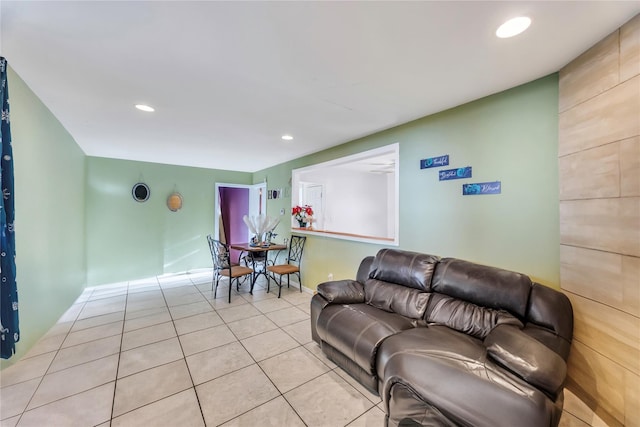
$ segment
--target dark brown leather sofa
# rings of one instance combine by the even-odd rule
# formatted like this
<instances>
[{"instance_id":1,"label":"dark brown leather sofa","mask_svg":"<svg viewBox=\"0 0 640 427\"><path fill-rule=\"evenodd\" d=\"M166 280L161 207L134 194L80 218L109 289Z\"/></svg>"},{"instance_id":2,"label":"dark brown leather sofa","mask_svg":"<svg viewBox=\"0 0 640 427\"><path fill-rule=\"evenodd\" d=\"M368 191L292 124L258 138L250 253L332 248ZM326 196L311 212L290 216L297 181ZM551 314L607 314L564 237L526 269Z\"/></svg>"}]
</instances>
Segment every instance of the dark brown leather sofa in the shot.
<instances>
[{"instance_id":1,"label":"dark brown leather sofa","mask_svg":"<svg viewBox=\"0 0 640 427\"><path fill-rule=\"evenodd\" d=\"M573 314L569 299L561 293L531 281L526 275L456 259L383 248L375 257L367 257L362 261L355 280L339 280L320 284L311 302L311 335L327 356L361 383L382 398L386 411L388 425L461 426L488 427L507 426L557 426L562 412L566 363L572 338Z\"/></svg>"}]
</instances>

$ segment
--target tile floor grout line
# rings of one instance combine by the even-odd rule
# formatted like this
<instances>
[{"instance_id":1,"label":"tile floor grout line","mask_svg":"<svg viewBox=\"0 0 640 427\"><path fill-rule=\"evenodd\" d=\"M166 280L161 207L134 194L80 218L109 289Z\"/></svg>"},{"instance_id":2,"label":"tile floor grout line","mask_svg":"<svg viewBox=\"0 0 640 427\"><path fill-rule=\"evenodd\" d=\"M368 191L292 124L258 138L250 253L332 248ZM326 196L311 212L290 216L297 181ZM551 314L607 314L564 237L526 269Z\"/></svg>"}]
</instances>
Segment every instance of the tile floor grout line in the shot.
<instances>
[{"instance_id":1,"label":"tile floor grout line","mask_svg":"<svg viewBox=\"0 0 640 427\"><path fill-rule=\"evenodd\" d=\"M40 380L33 393L27 402L23 410L18 415L18 420L15 425L18 426L23 416L30 404L42 383L53 361L57 355L57 351L56 350L56 355L52 359L44 374L40 377Z\"/></svg>"},{"instance_id":2,"label":"tile floor grout line","mask_svg":"<svg viewBox=\"0 0 640 427\"><path fill-rule=\"evenodd\" d=\"M170 320L168 321L162 322L137 329L129 331L123 332L122 334L124 338L124 335L133 332L138 332L144 329L152 328L155 327L167 324L173 322ZM146 346L147 345L157 343L173 337L168 337L170 338L163 338L140 345L122 350L120 351L122 352L127 351ZM124 324L123 327L124 329Z\"/></svg>"},{"instance_id":3,"label":"tile floor grout line","mask_svg":"<svg viewBox=\"0 0 640 427\"><path fill-rule=\"evenodd\" d=\"M64 343L71 332L71 330L75 324L77 318L84 308L86 304L86 300L76 315L71 326L67 332L66 331L65 337L60 344L58 348L54 350L56 354L54 356L49 363L44 373L41 377L39 382L30 398L28 400L24 408L19 415L16 425L19 424L25 412L29 412L28 411L29 406L33 400L44 380L45 376L49 373L51 366L58 355L61 348ZM66 312L62 315L66 314ZM31 410L36 408L32 408Z\"/></svg>"},{"instance_id":4,"label":"tile floor grout line","mask_svg":"<svg viewBox=\"0 0 640 427\"><path fill-rule=\"evenodd\" d=\"M260 364L260 363L265 361L279 356L287 352L300 348L304 350L309 352L314 358L315 356L304 347L304 344L300 344L297 340L289 334L283 329L284 326L288 326L291 324L281 326L274 323L277 329L273 330L280 330L296 342L298 346L281 352L273 355L267 358L260 361L257 361L244 345L240 339L239 341L240 343L254 361L257 366L271 383L275 388L279 394L279 396L277 396L273 399L269 400L269 402L281 396L287 404L294 412L305 426L308 426L304 419L287 398L286 399L285 393L281 392L280 390ZM319 362L323 363L329 370L329 371L323 373L302 383L295 387L285 392L288 393L303 385L308 383L331 371L330 367L329 367L321 361ZM225 421L225 423L230 421L253 410L253 408L229 420ZM295 305L284 299L291 307L295 307ZM270 319L266 316L266 312L261 314L266 317L273 322L274 321ZM289 309L289 307L281 310ZM279 311L280 310L275 310L272 312ZM355 391L359 393L358 389ZM265 333L272 331L262 332ZM356 419L349 421L352 422ZM281 297L275 297L279 299ZM253 336L261 335L257 334ZM293 324L299 322L294 322ZM263 405L267 403L266 401ZM300 322L305 321L301 320ZM246 339L251 337L247 337Z\"/></svg>"},{"instance_id":5,"label":"tile floor grout line","mask_svg":"<svg viewBox=\"0 0 640 427\"><path fill-rule=\"evenodd\" d=\"M59 402L63 400L68 399L73 397L104 386L112 382L115 382L115 380L110 380L104 383L98 384L90 388L85 390L79 391L70 395L61 397L56 399L34 407L28 410L25 409L20 415L22 417L23 414L36 410L45 406ZM16 425L17 427L19 424L19 420Z\"/></svg>"},{"instance_id":6,"label":"tile floor grout line","mask_svg":"<svg viewBox=\"0 0 640 427\"><path fill-rule=\"evenodd\" d=\"M283 393L282 396L285 401L289 407L291 407L294 412L303 423L306 426L308 426L301 414L300 414L292 404ZM286 393L288 393L292 390L290 390ZM298 387L295 387L293 390ZM314 378L315 379L318 377Z\"/></svg>"},{"instance_id":7,"label":"tile floor grout line","mask_svg":"<svg viewBox=\"0 0 640 427\"><path fill-rule=\"evenodd\" d=\"M286 403L296 414L300 420L304 425L308 427L308 425L297 412L287 400L282 393L278 391L280 394L271 399L242 413L237 415L230 419L223 422L218 425L223 425L240 417L260 407L264 406L269 403L281 397L283 398Z\"/></svg>"},{"instance_id":8,"label":"tile floor grout line","mask_svg":"<svg viewBox=\"0 0 640 427\"><path fill-rule=\"evenodd\" d=\"M170 321L161 321L144 326L137 327L133 329L125 330L124 334L132 332L139 331L146 328L158 325L165 323L167 323L172 320L168 320ZM166 314L163 312L159 312L161 313L153 313L148 315L137 317L139 318L129 319L128 321L143 319L145 319L149 317L161 315ZM125 319L125 328L126 328L127 319L126 321Z\"/></svg>"},{"instance_id":9,"label":"tile floor grout line","mask_svg":"<svg viewBox=\"0 0 640 427\"><path fill-rule=\"evenodd\" d=\"M47 371L46 375L51 375L60 373L76 367L88 364L93 362L111 357L120 352L116 353L112 353L108 355L102 356L95 359L90 360L73 365L56 371L48 372Z\"/></svg>"},{"instance_id":10,"label":"tile floor grout line","mask_svg":"<svg viewBox=\"0 0 640 427\"><path fill-rule=\"evenodd\" d=\"M124 322L124 318L121 320L119 320L89 327L82 329L81 329L74 331L70 330L69 335L80 332L87 332L91 330L91 329L95 329L101 327L102 327L120 322ZM60 347L63 348L69 348L74 346L78 344L74 344L67 347ZM98 340L97 339L93 339L88 341L86 342ZM107 336L105 337L100 337L103 338L109 337ZM82 344L84 343L79 343Z\"/></svg>"},{"instance_id":11,"label":"tile floor grout line","mask_svg":"<svg viewBox=\"0 0 640 427\"><path fill-rule=\"evenodd\" d=\"M300 345L304 350L308 351L311 355L317 359L326 366L329 370L310 379L292 388L286 392L280 394L286 402L292 409L303 423L305 426L309 426L301 415L287 398L285 394L293 391L312 381L313 381L328 373L332 371L332 369L304 347L304 345ZM355 419L348 422L350 423L354 421ZM270 378L266 373L265 371L265 375ZM358 389L355 391L359 393Z\"/></svg>"},{"instance_id":12,"label":"tile floor grout line","mask_svg":"<svg viewBox=\"0 0 640 427\"><path fill-rule=\"evenodd\" d=\"M123 319L124 321L124 316L125 310L120 310L109 313L107 313L80 319L74 322L75 327L75 323L97 318L110 315L115 314L122 312L123 314ZM113 322L108 322L101 324L91 326L73 331L73 325L69 332L76 332L81 331L106 324L111 323L115 323L115 321Z\"/></svg>"},{"instance_id":13,"label":"tile floor grout line","mask_svg":"<svg viewBox=\"0 0 640 427\"><path fill-rule=\"evenodd\" d=\"M305 426L309 426L308 425L287 399L270 377L264 370L260 363L261 362L280 355L284 353L294 349L290 349L274 355L260 361L260 362L256 360L254 356L249 351L242 342L233 331L229 328L234 336L238 341L238 342L249 355L254 362L254 363L273 386L279 395L262 404L257 406L257 407L251 408L244 412L228 420L225 420L222 424L226 423L243 415L255 409L256 408L264 405L269 402L278 398L278 397L282 397L285 401L292 409ZM223 375L217 378L223 378L231 373L226 373L228 374ZM245 369L246 367L240 368L233 372L236 372L242 369ZM277 328L281 330L283 329L280 326L276 325ZM294 348L304 347L300 345ZM206 382L215 380L212 379ZM243 320L245 319L240 319ZM272 331L267 331L270 332Z\"/></svg>"},{"instance_id":14,"label":"tile floor grout line","mask_svg":"<svg viewBox=\"0 0 640 427\"><path fill-rule=\"evenodd\" d=\"M338 374L335 370L340 369L337 365L336 368L331 369L331 367L328 371L321 374L308 381L297 386L286 392L289 393L294 390L299 388L308 383L320 377L329 373L334 372L342 381L353 389L358 395L363 397L366 401L372 405L372 406L368 408L363 412L354 418L347 422L344 426L345 427L352 423L360 417L377 405L378 404L374 403L345 379ZM286 396L282 396L286 399ZM294 406L290 404L290 406Z\"/></svg>"},{"instance_id":15,"label":"tile floor grout line","mask_svg":"<svg viewBox=\"0 0 640 427\"><path fill-rule=\"evenodd\" d=\"M321 360L314 354L301 344L301 347L308 351L311 355L317 359L325 366L329 369L328 371L316 376L305 382L294 387L286 392L289 393L318 378L331 372L335 372L338 376L359 395L365 398L368 402L372 404L373 406L362 413L345 424L345 427L352 423L370 410L377 405L371 401L368 397L363 394L346 380L339 375L336 371L339 367L332 368ZM304 419L302 417L283 393L282 396L287 402L287 403L304 423Z\"/></svg>"},{"instance_id":16,"label":"tile floor grout line","mask_svg":"<svg viewBox=\"0 0 640 427\"><path fill-rule=\"evenodd\" d=\"M187 362L187 357L186 355L175 324L175 320L170 310L169 309L169 314L174 330L176 334L176 338L182 354L182 359L187 370L191 384L190 390L192 389L196 399L200 413L201 418L206 427L206 421L203 410L199 395L198 395L192 373L188 363ZM190 286L194 286L197 291L204 297L200 289L193 285ZM166 296L163 289L161 291L166 304ZM216 310L211 306L212 310Z\"/></svg>"},{"instance_id":17,"label":"tile floor grout line","mask_svg":"<svg viewBox=\"0 0 640 427\"><path fill-rule=\"evenodd\" d=\"M273 386L279 395L275 397L266 402L265 401L262 405L258 405L258 407L263 405L281 396L293 410L306 427L307 425L303 419L288 401L284 395L273 381L270 376L266 373L260 364L247 348L242 341L236 334L233 330L227 326L237 341L243 348L258 368ZM228 420L225 420L222 424L226 423L243 415L255 409L254 407ZM264 360L267 360L272 357L275 357L287 351L294 350L290 349L283 352L274 355ZM282 328L276 324L277 329L273 329L275 330L279 329L283 332L288 336L285 331L282 331ZM217 378L223 378L231 373L226 373L228 374L223 375ZM228 325L226 321L221 317L225 325ZM261 315L266 317L265 313L261 313ZM235 370L238 371L241 369L245 369L246 367ZM247 301L249 304L253 305L252 303ZM302 347L300 345L294 348ZM244 320L246 319L240 319L237 321ZM207 382L215 380L214 379L207 381ZM298 344L297 341L293 340ZM247 337L246 339L251 337Z\"/></svg>"},{"instance_id":18,"label":"tile floor grout line","mask_svg":"<svg viewBox=\"0 0 640 427\"><path fill-rule=\"evenodd\" d=\"M46 374L42 374L43 375L36 375L36 376L19 381L12 383L8 385L1 385L0 383L0 391L5 388L12 387L16 385L22 384L27 382L32 381L40 377L42 377ZM20 360L27 360L32 359L36 357L43 356L52 353L57 353L58 350L54 350L47 352L28 358L24 358ZM45 373L47 372L51 364L55 358L55 354L47 367L47 370L45 370ZM12 366L8 366L5 370L8 370L12 368Z\"/></svg>"},{"instance_id":19,"label":"tile floor grout line","mask_svg":"<svg viewBox=\"0 0 640 427\"><path fill-rule=\"evenodd\" d=\"M138 407L128 410L120 414L115 417L112 417L109 421L110 425L114 419L119 418L125 415L136 411L165 399L171 397L189 390L195 387L189 387L185 389L180 390L156 399ZM106 421L102 423L103 425ZM100 426L101 424L96 425Z\"/></svg>"},{"instance_id":20,"label":"tile floor grout line","mask_svg":"<svg viewBox=\"0 0 640 427\"><path fill-rule=\"evenodd\" d=\"M236 373L253 365L259 364L254 361L254 362L246 366L241 367L227 372L214 378L209 379L200 383L196 385L194 385L194 388L204 385L213 381L221 379L230 375ZM234 343L229 343L232 344Z\"/></svg>"},{"instance_id":21,"label":"tile floor grout line","mask_svg":"<svg viewBox=\"0 0 640 427\"><path fill-rule=\"evenodd\" d=\"M116 379L121 380L130 377L139 373L145 372L159 367L168 365L182 359L174 359L176 360L171 360L151 367L145 368L135 372L126 375L118 378L116 373ZM159 341L147 344L147 345L137 347L132 349L121 351L120 354L151 345L175 339L179 340L177 336L176 337L172 337Z\"/></svg>"},{"instance_id":22,"label":"tile floor grout line","mask_svg":"<svg viewBox=\"0 0 640 427\"><path fill-rule=\"evenodd\" d=\"M108 422L111 427L113 418L115 406L115 399L117 391L118 381L118 375L120 364L121 357L122 353L122 348L124 337L124 331L126 319L126 311L128 303L128 296L129 282L127 282L127 291L125 299L125 312L124 317L122 323L122 330L120 334L120 345L118 355L118 360L116 366L115 376L114 381L113 395L110 414Z\"/></svg>"}]
</instances>

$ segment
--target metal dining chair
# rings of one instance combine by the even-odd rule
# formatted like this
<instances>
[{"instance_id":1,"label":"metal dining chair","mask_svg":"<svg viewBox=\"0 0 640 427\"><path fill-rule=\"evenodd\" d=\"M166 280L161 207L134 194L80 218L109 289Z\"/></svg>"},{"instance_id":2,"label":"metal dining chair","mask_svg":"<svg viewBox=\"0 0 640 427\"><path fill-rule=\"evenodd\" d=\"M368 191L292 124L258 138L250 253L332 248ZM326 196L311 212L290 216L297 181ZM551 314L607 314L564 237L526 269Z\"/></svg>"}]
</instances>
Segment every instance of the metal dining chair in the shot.
<instances>
[{"instance_id":1,"label":"metal dining chair","mask_svg":"<svg viewBox=\"0 0 640 427\"><path fill-rule=\"evenodd\" d=\"M306 236L302 236L292 235L289 245L288 255L285 264L268 265L267 270L269 274L267 282L267 292L269 292L270 280L273 279L279 287L278 298L281 296L282 282L282 276L287 275L287 288L290 284L290 274L297 274L300 290L302 293L302 287L300 271L303 251L306 240Z\"/></svg>"},{"instance_id":2,"label":"metal dining chair","mask_svg":"<svg viewBox=\"0 0 640 427\"><path fill-rule=\"evenodd\" d=\"M215 239L209 234L207 238L213 261L213 267L212 290L214 290L214 298L216 298L218 285L221 277L225 276L229 278L229 295L228 302L231 303L231 294L234 278L236 282L236 289L239 290L240 284L240 278L253 274L253 269L245 266L236 265L232 265L230 259L229 246Z\"/></svg>"}]
</instances>

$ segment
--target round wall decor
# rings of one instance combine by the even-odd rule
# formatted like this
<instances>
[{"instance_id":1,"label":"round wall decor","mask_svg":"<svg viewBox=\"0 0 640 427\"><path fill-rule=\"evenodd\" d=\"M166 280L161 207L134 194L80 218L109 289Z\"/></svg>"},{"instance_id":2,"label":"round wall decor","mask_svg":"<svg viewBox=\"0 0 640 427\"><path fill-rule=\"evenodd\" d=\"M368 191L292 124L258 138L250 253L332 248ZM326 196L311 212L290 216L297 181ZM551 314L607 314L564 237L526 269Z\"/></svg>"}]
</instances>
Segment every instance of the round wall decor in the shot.
<instances>
[{"instance_id":1,"label":"round wall decor","mask_svg":"<svg viewBox=\"0 0 640 427\"><path fill-rule=\"evenodd\" d=\"M144 202L148 200L150 196L150 190L147 184L139 182L134 185L132 189L132 193L133 199L139 202Z\"/></svg>"},{"instance_id":2,"label":"round wall decor","mask_svg":"<svg viewBox=\"0 0 640 427\"><path fill-rule=\"evenodd\" d=\"M172 192L167 199L167 207L173 212L175 212L181 209L183 201L181 194L177 192Z\"/></svg>"}]
</instances>

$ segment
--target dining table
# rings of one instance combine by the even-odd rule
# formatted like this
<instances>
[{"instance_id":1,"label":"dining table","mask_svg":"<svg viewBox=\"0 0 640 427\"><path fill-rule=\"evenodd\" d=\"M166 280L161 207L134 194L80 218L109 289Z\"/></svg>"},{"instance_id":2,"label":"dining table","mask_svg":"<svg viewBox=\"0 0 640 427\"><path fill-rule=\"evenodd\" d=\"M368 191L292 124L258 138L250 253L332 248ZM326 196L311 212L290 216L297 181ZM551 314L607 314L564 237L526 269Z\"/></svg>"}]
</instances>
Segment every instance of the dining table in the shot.
<instances>
[{"instance_id":1,"label":"dining table","mask_svg":"<svg viewBox=\"0 0 640 427\"><path fill-rule=\"evenodd\" d=\"M252 293L257 278L262 274L268 280L267 272L268 254L271 251L278 251L275 258L276 260L280 251L288 249L287 244L281 244L271 243L268 245L253 245L248 242L243 242L241 243L233 243L229 244L229 248L241 251L239 258L239 260L243 259L243 253L246 252L248 256L244 258L247 263L251 263L251 268L253 269L250 293Z\"/></svg>"}]
</instances>

